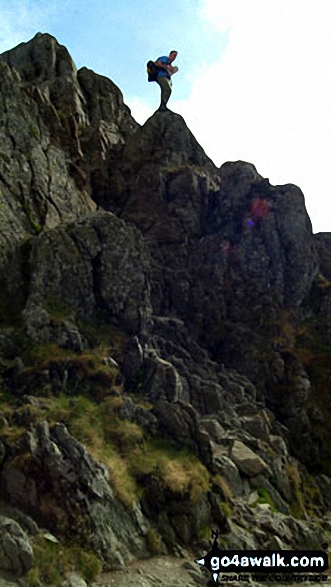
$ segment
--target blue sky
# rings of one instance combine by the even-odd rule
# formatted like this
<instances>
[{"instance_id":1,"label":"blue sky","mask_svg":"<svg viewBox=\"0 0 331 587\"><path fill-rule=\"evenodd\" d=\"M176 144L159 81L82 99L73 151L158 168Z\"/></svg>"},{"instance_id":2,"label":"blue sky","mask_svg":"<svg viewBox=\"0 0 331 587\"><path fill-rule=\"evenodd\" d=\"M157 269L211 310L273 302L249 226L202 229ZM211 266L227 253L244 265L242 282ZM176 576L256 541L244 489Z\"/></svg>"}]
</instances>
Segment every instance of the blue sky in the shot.
<instances>
[{"instance_id":1,"label":"blue sky","mask_svg":"<svg viewBox=\"0 0 331 587\"><path fill-rule=\"evenodd\" d=\"M143 3L137 0L43 0L0 0L0 22L7 23L7 27L0 27L0 52L29 39L38 31L48 32L56 37L60 43L67 47L77 67L86 66L101 74L111 78L120 88L125 96L141 97L151 108L155 107L155 95L151 92L152 86L146 86L146 62L168 53L175 48L181 57L181 67L183 74L177 78L176 98L186 100L190 92L190 78L194 77L194 73L206 65L218 60L226 44L227 34L221 34L209 26L208 22L200 17L204 2L197 0L178 0L170 4L160 0L147 0Z\"/></svg>"},{"instance_id":2,"label":"blue sky","mask_svg":"<svg viewBox=\"0 0 331 587\"><path fill-rule=\"evenodd\" d=\"M331 231L331 82L331 37L329 29L331 18L331 0L180 0L170 3L158 0L39 0L0 0L0 53L32 38L38 31L51 33L68 49L77 67L86 66L112 79L120 88L137 121L143 123L159 105L159 89L157 84L147 84L145 66L147 61L176 49L179 53L176 61L179 71L173 78L174 90L169 105L171 109L183 115L190 129L216 165L240 159L253 163L259 172L274 184L296 183L304 193L314 232Z\"/></svg>"}]
</instances>

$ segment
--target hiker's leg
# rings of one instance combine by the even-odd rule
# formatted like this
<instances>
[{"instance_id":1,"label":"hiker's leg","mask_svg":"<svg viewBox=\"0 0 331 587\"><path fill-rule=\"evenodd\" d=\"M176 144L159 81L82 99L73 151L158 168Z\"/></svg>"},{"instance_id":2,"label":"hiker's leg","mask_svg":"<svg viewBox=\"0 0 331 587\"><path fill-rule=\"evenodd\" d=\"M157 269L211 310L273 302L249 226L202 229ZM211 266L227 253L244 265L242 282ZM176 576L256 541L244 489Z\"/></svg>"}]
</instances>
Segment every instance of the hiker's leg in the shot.
<instances>
[{"instance_id":1,"label":"hiker's leg","mask_svg":"<svg viewBox=\"0 0 331 587\"><path fill-rule=\"evenodd\" d=\"M172 91L172 87L171 80L170 80L164 76L162 76L157 79L158 84L160 85L161 91L161 107L166 107L166 105L170 97Z\"/></svg>"}]
</instances>

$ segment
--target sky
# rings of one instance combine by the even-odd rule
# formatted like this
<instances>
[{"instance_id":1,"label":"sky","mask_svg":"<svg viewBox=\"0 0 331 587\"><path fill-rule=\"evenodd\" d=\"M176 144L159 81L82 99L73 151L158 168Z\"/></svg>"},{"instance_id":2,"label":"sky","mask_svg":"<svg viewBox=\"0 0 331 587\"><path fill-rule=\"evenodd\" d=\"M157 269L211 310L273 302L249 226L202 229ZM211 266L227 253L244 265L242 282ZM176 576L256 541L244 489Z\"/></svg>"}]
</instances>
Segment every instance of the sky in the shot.
<instances>
[{"instance_id":1,"label":"sky","mask_svg":"<svg viewBox=\"0 0 331 587\"><path fill-rule=\"evenodd\" d=\"M55 36L59 43L66 46L78 68L85 66L109 78L118 85L135 119L142 125L159 105L159 86L146 80L146 62L177 49L176 63L180 71L173 77L173 91L168 107L181 115L209 157L219 166L228 161L244 160L253 163L262 177L268 177L272 185L293 183L299 186L305 195L306 206L315 232L331 232L331 52L331 0L179 0L169 3L162 0L13 0L0 0L0 53L30 39L38 32L47 32Z\"/></svg>"}]
</instances>

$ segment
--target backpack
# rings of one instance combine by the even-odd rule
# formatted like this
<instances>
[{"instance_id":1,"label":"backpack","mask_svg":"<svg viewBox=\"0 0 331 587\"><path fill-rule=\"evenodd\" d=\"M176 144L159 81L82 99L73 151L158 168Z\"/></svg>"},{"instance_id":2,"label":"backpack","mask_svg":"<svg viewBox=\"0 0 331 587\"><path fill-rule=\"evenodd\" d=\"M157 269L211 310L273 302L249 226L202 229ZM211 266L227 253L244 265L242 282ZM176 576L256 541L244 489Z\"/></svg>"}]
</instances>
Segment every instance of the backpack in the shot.
<instances>
[{"instance_id":1,"label":"backpack","mask_svg":"<svg viewBox=\"0 0 331 587\"><path fill-rule=\"evenodd\" d=\"M158 73L160 70L160 69L158 66L157 67L153 61L148 61L147 66L148 81L150 82L158 80L157 79Z\"/></svg>"}]
</instances>

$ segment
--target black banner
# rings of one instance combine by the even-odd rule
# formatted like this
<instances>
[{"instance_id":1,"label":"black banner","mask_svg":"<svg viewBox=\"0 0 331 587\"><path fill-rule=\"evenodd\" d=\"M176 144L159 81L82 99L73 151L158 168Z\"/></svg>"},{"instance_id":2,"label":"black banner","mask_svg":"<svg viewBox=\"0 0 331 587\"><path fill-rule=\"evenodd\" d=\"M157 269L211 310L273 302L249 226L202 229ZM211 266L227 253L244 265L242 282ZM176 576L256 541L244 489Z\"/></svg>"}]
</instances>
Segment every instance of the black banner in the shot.
<instances>
[{"instance_id":1,"label":"black banner","mask_svg":"<svg viewBox=\"0 0 331 587\"><path fill-rule=\"evenodd\" d=\"M249 550L245 551L231 550L221 550L218 545L214 543L211 551L202 558L196 561L200 565L205 566L213 575L226 572L237 573L273 573L277 572L296 573L304 572L309 573L315 572L320 573L324 571L328 568L328 557L326 553L322 551L299 551L291 550L269 551L257 551Z\"/></svg>"}]
</instances>

